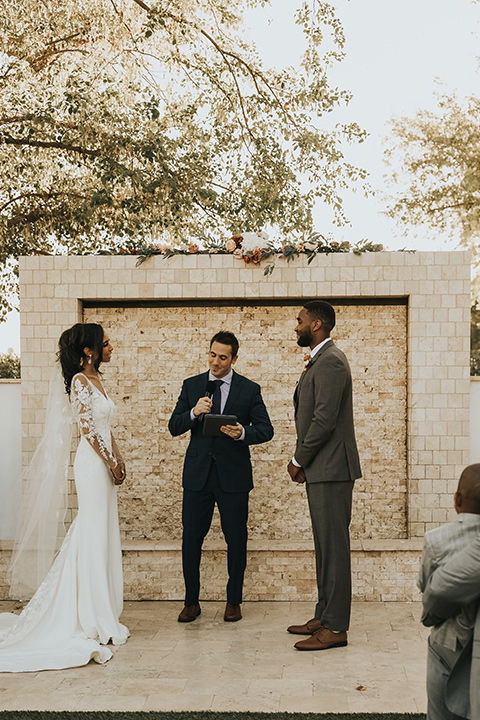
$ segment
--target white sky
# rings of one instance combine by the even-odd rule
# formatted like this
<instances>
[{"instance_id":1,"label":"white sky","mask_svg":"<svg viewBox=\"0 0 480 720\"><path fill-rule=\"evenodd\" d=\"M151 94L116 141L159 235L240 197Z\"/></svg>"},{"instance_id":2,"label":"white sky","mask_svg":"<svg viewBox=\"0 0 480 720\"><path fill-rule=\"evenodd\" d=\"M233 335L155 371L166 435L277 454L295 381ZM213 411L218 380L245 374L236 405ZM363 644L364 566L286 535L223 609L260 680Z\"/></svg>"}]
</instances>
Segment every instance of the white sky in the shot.
<instances>
[{"instance_id":1,"label":"white sky","mask_svg":"<svg viewBox=\"0 0 480 720\"><path fill-rule=\"evenodd\" d=\"M385 186L382 141L389 134L388 121L393 116L413 115L417 109L435 109L435 91L457 91L460 97L476 93L479 82L478 70L480 5L470 0L346 0L333 0L346 35L346 59L328 74L332 83L353 93L353 98L346 110L336 111L334 118L341 122L355 121L369 133L368 139L360 145L345 148L344 153L349 161L367 170L370 174L369 182L378 195L374 198L352 193L345 197L345 209L353 227L337 229L326 226L322 211L317 214L317 231L334 231L337 238L344 237L352 242L365 238L383 244L390 250L406 247L419 250L454 249L454 244L444 245L425 237L425 233L410 231L407 239L395 222L380 214L386 204L381 191L388 192ZM274 65L295 64L300 51L301 32L293 23L293 15L297 0L272 0L272 7L250 12L253 36L267 62Z\"/></svg>"},{"instance_id":2,"label":"white sky","mask_svg":"<svg viewBox=\"0 0 480 720\"><path fill-rule=\"evenodd\" d=\"M359 193L346 195L345 208L353 226L339 229L330 227L324 213L319 211L316 216L316 229L321 232L334 232L337 239L343 237L353 242L363 238L382 243L391 250L405 247L418 250L455 249L455 244L425 236L420 229L405 237L393 221L380 214L386 203L380 194L384 188L383 139L389 132L387 122L393 116L412 115L416 109L435 109L435 90L456 91L461 96L478 93L479 77L478 73L480 4L469 0L333 0L345 30L347 58L329 75L334 83L353 92L354 97L348 108L335 116L340 122L356 121L369 132L369 138L362 145L345 149L347 160L364 168L370 173L370 183L379 194L376 198L365 198ZM251 28L250 33L267 65L295 65L301 50L301 34L293 22L293 13L300 0L271 0L271 7L247 12L247 22ZM20 348L18 313L11 313L6 323L0 324L0 353L11 347L18 353Z\"/></svg>"}]
</instances>

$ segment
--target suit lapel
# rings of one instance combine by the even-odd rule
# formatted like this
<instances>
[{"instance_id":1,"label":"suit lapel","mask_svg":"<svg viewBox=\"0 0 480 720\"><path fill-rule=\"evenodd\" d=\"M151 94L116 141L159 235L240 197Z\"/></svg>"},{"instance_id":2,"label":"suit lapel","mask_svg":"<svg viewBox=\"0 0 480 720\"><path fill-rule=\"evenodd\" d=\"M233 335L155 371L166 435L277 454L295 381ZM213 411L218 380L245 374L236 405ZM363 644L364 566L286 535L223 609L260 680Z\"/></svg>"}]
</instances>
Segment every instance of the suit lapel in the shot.
<instances>
[{"instance_id":1,"label":"suit lapel","mask_svg":"<svg viewBox=\"0 0 480 720\"><path fill-rule=\"evenodd\" d=\"M206 387L208 380L209 376L209 372L207 371L199 376L198 379L196 386L196 392L198 392L198 394L199 398L205 396Z\"/></svg>"},{"instance_id":2,"label":"suit lapel","mask_svg":"<svg viewBox=\"0 0 480 720\"><path fill-rule=\"evenodd\" d=\"M242 382L240 378L234 370L229 393L223 412L223 414L230 414L231 407L235 405L235 402L241 389Z\"/></svg>"},{"instance_id":3,"label":"suit lapel","mask_svg":"<svg viewBox=\"0 0 480 720\"><path fill-rule=\"evenodd\" d=\"M295 390L294 397L294 402L296 408L298 404L298 396L303 382L307 373L312 371L312 367L318 359L326 350L334 345L333 341L329 341L323 345L321 349L316 353L308 368L304 370L299 380Z\"/></svg>"}]
</instances>

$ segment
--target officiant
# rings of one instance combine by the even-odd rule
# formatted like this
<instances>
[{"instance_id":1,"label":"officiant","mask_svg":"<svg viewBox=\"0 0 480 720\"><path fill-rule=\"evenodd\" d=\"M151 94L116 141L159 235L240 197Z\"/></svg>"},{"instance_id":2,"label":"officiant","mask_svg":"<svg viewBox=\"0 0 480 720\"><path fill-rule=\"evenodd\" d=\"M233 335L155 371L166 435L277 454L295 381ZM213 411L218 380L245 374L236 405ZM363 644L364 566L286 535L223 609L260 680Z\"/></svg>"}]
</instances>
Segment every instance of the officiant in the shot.
<instances>
[{"instance_id":1,"label":"officiant","mask_svg":"<svg viewBox=\"0 0 480 720\"><path fill-rule=\"evenodd\" d=\"M233 368L237 360L239 344L234 334L227 331L220 331L212 338L208 355L209 371L186 379L168 425L171 434L176 437L190 430L191 435L183 466L182 547L182 562L185 585L185 604L178 617L178 622L192 622L199 616L200 568L202 545L211 525L215 503L218 508L227 548L228 581L226 591L225 622L234 622L241 619L242 590L247 556L247 526L249 493L253 487L252 473L249 446L269 441L273 436L274 431L258 384L236 373ZM237 417L225 421L231 424L219 424L218 435L205 434L205 416L222 414Z\"/></svg>"}]
</instances>

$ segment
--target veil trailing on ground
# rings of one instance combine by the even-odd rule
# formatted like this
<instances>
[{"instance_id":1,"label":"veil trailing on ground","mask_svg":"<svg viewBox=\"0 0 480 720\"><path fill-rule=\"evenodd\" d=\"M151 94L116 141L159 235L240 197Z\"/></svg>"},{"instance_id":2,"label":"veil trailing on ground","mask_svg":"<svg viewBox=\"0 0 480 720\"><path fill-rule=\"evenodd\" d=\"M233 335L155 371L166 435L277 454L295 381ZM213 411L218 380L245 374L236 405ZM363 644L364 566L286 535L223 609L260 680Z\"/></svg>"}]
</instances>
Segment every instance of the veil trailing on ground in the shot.
<instances>
[{"instance_id":1,"label":"veil trailing on ground","mask_svg":"<svg viewBox=\"0 0 480 720\"><path fill-rule=\"evenodd\" d=\"M71 443L72 425L74 421L59 362L56 362L50 377L48 401L43 435L28 466L22 475L22 502L9 572L11 587L10 593L12 598L25 600L31 597L44 579L51 566L65 534L64 522L68 503L68 469Z\"/></svg>"}]
</instances>

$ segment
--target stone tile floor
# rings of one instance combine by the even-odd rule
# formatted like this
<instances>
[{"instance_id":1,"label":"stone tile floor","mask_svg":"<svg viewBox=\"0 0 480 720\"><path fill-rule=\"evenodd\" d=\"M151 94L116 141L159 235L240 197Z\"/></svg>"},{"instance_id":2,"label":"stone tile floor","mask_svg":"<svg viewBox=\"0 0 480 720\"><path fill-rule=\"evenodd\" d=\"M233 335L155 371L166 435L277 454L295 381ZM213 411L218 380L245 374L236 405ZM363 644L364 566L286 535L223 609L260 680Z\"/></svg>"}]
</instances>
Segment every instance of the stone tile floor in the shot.
<instances>
[{"instance_id":1,"label":"stone tile floor","mask_svg":"<svg viewBox=\"0 0 480 720\"><path fill-rule=\"evenodd\" d=\"M0 709L74 710L175 710L329 712L426 712L425 672L427 629L419 624L421 603L379 602L354 602L348 647L326 651L300 652L292 648L296 638L285 631L289 624L303 622L312 616L312 604L300 602L246 602L243 606L243 619L237 623L223 623L224 603L203 602L201 616L192 624L180 624L175 620L182 606L180 602L127 602L121 619L133 633L126 645L113 648L114 656L104 667L93 662L84 667L59 671L19 674L0 673ZM0 602L0 611L11 610L12 603Z\"/></svg>"}]
</instances>

